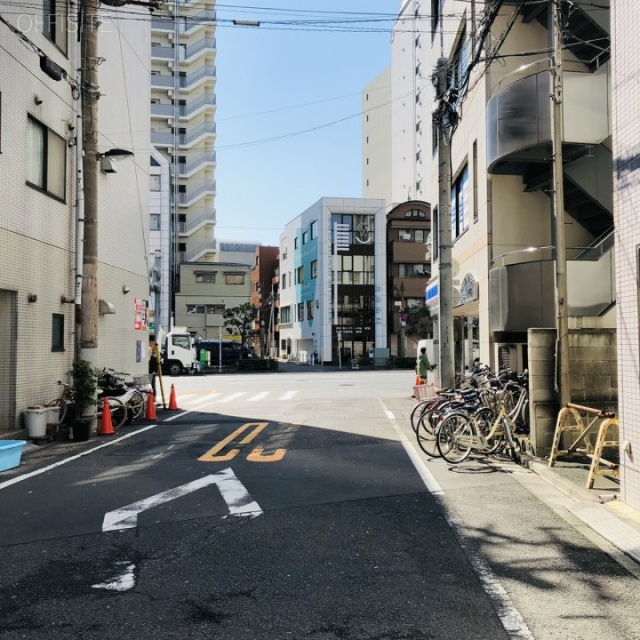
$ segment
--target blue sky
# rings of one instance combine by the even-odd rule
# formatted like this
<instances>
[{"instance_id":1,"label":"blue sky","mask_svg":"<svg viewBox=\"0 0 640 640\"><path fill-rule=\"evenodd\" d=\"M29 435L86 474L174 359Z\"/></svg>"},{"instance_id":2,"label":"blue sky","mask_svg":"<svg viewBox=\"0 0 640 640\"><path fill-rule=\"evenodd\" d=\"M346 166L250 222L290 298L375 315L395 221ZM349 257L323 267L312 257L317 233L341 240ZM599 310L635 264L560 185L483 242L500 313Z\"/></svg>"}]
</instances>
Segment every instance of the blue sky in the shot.
<instances>
[{"instance_id":1,"label":"blue sky","mask_svg":"<svg viewBox=\"0 0 640 640\"><path fill-rule=\"evenodd\" d=\"M401 0L314 0L310 2L279 0L257 3L253 1L249 7L238 2L217 5L217 139L216 200L217 218L216 237L220 240L260 241L263 245L277 245L284 225L322 197L361 197L361 95L363 87L389 65L391 53L391 31ZM259 28L232 26L230 20L260 20ZM358 22L368 16L376 21Z\"/></svg>"}]
</instances>

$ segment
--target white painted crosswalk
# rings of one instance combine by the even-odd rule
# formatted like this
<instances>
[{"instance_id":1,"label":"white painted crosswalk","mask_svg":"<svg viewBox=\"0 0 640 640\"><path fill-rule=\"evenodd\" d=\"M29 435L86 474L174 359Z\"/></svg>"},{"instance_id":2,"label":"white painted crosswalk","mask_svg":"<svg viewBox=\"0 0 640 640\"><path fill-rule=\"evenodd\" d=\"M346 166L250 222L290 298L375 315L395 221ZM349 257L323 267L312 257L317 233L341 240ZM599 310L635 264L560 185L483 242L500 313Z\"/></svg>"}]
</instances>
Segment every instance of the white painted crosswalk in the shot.
<instances>
[{"instance_id":1,"label":"white painted crosswalk","mask_svg":"<svg viewBox=\"0 0 640 640\"><path fill-rule=\"evenodd\" d=\"M219 404L241 403L250 402L254 403L265 402L280 402L292 400L299 392L298 390L283 391L263 391L252 393L244 391L224 393L216 392L197 393L192 392L180 394L177 399L180 405L187 405L193 409L199 406L209 406Z\"/></svg>"}]
</instances>

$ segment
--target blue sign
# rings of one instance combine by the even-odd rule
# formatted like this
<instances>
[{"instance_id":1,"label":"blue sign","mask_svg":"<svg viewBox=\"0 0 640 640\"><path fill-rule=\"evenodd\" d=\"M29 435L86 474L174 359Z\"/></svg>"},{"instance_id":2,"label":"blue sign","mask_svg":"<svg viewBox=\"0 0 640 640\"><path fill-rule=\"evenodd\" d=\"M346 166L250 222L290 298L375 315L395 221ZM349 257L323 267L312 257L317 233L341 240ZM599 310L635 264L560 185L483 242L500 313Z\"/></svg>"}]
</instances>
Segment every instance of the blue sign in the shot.
<instances>
[{"instance_id":1,"label":"blue sign","mask_svg":"<svg viewBox=\"0 0 640 640\"><path fill-rule=\"evenodd\" d=\"M436 283L426 290L426 303L428 304L434 301L438 297L439 293L439 288L438 283Z\"/></svg>"}]
</instances>

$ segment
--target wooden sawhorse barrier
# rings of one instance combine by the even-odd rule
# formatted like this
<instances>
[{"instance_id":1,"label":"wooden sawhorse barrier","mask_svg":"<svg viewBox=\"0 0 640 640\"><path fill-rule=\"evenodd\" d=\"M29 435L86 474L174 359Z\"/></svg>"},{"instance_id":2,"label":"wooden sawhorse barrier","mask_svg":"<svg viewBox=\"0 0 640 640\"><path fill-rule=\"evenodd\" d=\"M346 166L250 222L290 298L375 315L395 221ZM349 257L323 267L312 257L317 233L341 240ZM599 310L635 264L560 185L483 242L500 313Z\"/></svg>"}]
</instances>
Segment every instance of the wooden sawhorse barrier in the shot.
<instances>
[{"instance_id":1,"label":"wooden sawhorse barrier","mask_svg":"<svg viewBox=\"0 0 640 640\"><path fill-rule=\"evenodd\" d=\"M590 470L586 485L588 489L592 488L595 479L598 475L617 477L619 473L618 465L602 458L604 448L618 445L618 435L616 431L615 439L610 439L609 428L618 426L618 421L613 413L571 403L567 403L558 415L548 466L553 467L559 455L568 456L579 453L590 457L592 461ZM567 449L560 450L560 441L564 432L578 433L577 437ZM598 421L602 421L599 427L598 434L595 445L592 444L588 436ZM584 420L581 414L586 414Z\"/></svg>"}]
</instances>

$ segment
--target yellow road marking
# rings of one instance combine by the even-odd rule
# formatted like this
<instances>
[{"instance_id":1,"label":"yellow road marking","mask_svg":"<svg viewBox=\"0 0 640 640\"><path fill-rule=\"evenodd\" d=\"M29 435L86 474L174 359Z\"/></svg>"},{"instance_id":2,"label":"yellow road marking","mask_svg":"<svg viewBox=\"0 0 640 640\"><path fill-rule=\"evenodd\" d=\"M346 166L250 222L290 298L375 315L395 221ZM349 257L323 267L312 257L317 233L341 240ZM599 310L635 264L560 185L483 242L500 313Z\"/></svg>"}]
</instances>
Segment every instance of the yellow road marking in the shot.
<instances>
[{"instance_id":1,"label":"yellow road marking","mask_svg":"<svg viewBox=\"0 0 640 640\"><path fill-rule=\"evenodd\" d=\"M218 455L226 446L237 438L250 427L254 427L254 429L238 442L241 446L250 443L268 424L268 422L252 422L243 424L231 434L225 438L199 458L198 461L207 462L218 462L232 460L240 451L240 449L234 448L224 454ZM258 459L262 451L262 448L258 455Z\"/></svg>"}]
</instances>

